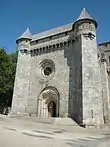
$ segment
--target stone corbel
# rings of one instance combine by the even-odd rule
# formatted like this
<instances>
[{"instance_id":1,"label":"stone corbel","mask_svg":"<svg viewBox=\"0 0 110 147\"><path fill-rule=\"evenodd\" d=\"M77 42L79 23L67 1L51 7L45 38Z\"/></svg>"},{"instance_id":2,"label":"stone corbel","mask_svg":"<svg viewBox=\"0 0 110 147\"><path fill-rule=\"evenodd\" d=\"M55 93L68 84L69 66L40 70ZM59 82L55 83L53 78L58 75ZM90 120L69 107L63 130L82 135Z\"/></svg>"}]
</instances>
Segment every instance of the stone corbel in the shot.
<instances>
[{"instance_id":1,"label":"stone corbel","mask_svg":"<svg viewBox=\"0 0 110 147\"><path fill-rule=\"evenodd\" d=\"M80 35L77 35L74 39L75 41L79 41Z\"/></svg>"},{"instance_id":2,"label":"stone corbel","mask_svg":"<svg viewBox=\"0 0 110 147\"><path fill-rule=\"evenodd\" d=\"M83 34L83 35L86 39L87 41L88 37L88 34Z\"/></svg>"},{"instance_id":3,"label":"stone corbel","mask_svg":"<svg viewBox=\"0 0 110 147\"><path fill-rule=\"evenodd\" d=\"M95 35L91 33L86 33L82 35L87 39L93 40L95 37Z\"/></svg>"},{"instance_id":4,"label":"stone corbel","mask_svg":"<svg viewBox=\"0 0 110 147\"><path fill-rule=\"evenodd\" d=\"M25 50L20 49L19 48L20 53L22 53L23 55L24 51Z\"/></svg>"},{"instance_id":5,"label":"stone corbel","mask_svg":"<svg viewBox=\"0 0 110 147\"><path fill-rule=\"evenodd\" d=\"M23 54L30 54L30 51L26 49L20 49L20 52Z\"/></svg>"}]
</instances>

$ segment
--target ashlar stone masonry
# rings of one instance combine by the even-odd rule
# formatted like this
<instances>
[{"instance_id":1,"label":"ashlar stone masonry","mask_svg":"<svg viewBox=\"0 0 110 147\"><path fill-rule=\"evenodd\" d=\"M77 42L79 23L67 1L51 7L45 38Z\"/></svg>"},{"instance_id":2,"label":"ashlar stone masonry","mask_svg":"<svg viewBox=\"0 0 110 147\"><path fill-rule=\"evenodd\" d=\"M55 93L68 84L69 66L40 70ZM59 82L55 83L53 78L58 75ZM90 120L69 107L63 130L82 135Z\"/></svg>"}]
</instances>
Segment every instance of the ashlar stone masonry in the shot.
<instances>
[{"instance_id":1,"label":"ashlar stone masonry","mask_svg":"<svg viewBox=\"0 0 110 147\"><path fill-rule=\"evenodd\" d=\"M53 117L63 117L70 118L80 124L85 125L101 125L108 121L109 117L110 109L109 89L110 85L110 47L110 43L103 43L98 45L96 41L96 34L97 22L91 17L89 15L85 9L83 9L80 15L75 22L70 24L37 34L32 34L28 28L16 41L18 49L18 57L14 89L11 112L10 115L26 115L46 118Z\"/></svg>"}]
</instances>

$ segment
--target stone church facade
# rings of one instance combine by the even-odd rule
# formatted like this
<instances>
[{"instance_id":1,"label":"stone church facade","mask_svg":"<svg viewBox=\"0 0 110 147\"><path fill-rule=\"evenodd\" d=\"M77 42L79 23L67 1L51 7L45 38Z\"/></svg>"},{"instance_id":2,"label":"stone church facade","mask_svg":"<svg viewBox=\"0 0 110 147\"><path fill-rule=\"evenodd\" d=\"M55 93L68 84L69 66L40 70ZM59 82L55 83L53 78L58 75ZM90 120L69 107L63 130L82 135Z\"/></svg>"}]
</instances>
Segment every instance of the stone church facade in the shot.
<instances>
[{"instance_id":1,"label":"stone church facade","mask_svg":"<svg viewBox=\"0 0 110 147\"><path fill-rule=\"evenodd\" d=\"M83 9L80 15L75 22L47 31L37 34L32 35L28 28L16 41L18 50L18 57L16 73L12 103L12 106L10 114L13 115L26 115L47 118L52 117L56 117L71 118L78 123L84 125L91 124L104 124L109 118L110 107L109 90L109 79L110 67L109 69L110 61L110 43L97 44L96 39L96 34L97 22L91 17L89 15L85 9Z\"/></svg>"}]
</instances>

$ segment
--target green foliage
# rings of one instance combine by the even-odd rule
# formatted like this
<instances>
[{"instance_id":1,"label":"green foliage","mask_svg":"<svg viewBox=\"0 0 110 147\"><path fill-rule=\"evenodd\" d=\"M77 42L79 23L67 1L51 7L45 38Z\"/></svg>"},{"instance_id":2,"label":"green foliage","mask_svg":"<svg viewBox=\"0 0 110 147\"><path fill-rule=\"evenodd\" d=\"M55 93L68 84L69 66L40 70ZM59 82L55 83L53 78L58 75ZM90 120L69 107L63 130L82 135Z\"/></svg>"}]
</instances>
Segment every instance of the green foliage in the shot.
<instances>
[{"instance_id":1,"label":"green foliage","mask_svg":"<svg viewBox=\"0 0 110 147\"><path fill-rule=\"evenodd\" d=\"M7 108L5 107L10 107L11 105L12 97L14 82L15 77L16 65L17 57L17 53L10 54L10 55L6 53L7 52L3 49L0 49L0 104L1 112L2 112L4 107Z\"/></svg>"}]
</instances>

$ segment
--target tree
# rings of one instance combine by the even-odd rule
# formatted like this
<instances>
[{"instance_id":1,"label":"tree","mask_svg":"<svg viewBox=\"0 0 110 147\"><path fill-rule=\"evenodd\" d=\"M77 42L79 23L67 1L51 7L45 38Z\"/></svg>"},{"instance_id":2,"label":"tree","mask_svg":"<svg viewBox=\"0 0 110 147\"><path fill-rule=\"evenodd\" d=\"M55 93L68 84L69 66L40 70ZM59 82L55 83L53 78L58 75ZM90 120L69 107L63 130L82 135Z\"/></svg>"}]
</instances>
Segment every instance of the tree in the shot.
<instances>
[{"instance_id":1,"label":"tree","mask_svg":"<svg viewBox=\"0 0 110 147\"><path fill-rule=\"evenodd\" d=\"M11 105L13 90L15 75L16 69L17 53L13 53L9 55L6 53L5 49L0 49L0 109L1 107L0 112L3 113L4 108L10 107Z\"/></svg>"}]
</instances>

